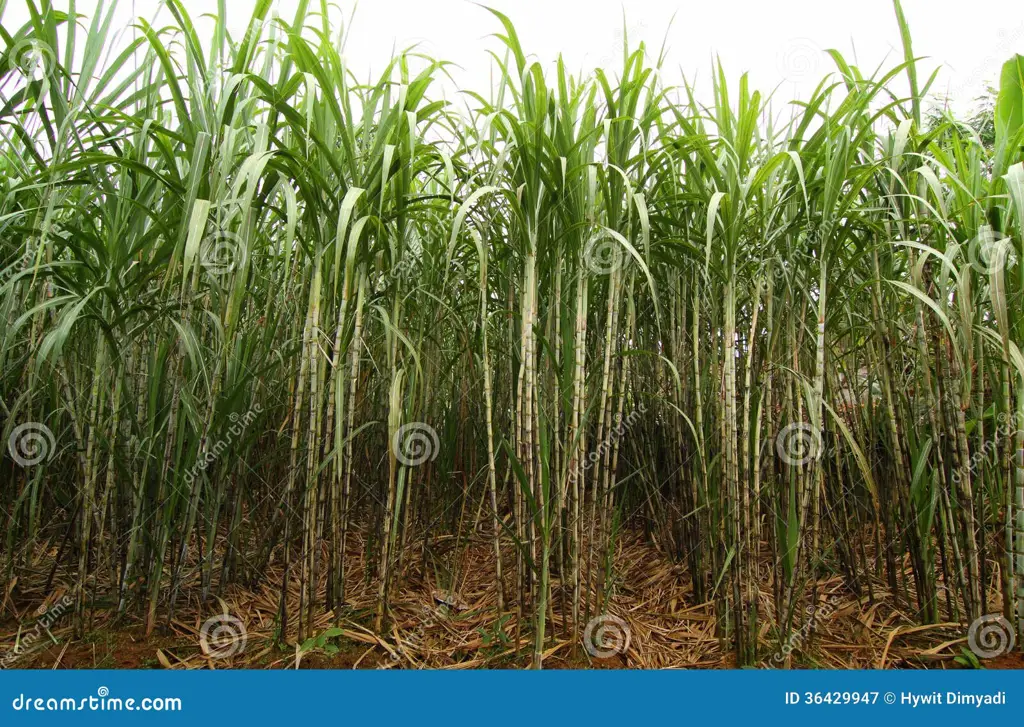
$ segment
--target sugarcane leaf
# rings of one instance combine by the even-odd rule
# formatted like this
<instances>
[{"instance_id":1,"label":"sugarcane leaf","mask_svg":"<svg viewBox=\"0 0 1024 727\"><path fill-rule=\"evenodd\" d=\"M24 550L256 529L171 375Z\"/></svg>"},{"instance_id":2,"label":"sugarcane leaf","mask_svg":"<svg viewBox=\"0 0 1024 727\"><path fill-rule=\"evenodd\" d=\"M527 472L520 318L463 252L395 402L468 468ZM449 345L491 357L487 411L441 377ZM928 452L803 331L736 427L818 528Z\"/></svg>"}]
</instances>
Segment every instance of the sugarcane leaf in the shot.
<instances>
[{"instance_id":1,"label":"sugarcane leaf","mask_svg":"<svg viewBox=\"0 0 1024 727\"><path fill-rule=\"evenodd\" d=\"M995 106L995 131L997 148L1003 148L1018 136L1024 123L1024 56L1017 54L1003 64L1000 76L1000 85Z\"/></svg>"}]
</instances>

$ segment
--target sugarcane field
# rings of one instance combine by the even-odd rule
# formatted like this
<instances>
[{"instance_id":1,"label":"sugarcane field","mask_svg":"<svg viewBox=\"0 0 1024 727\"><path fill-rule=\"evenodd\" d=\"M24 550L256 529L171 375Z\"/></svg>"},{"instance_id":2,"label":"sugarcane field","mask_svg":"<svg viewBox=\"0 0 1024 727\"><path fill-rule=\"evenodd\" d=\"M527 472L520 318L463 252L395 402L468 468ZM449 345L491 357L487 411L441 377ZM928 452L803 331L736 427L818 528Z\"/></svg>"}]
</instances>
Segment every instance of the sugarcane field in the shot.
<instances>
[{"instance_id":1,"label":"sugarcane field","mask_svg":"<svg viewBox=\"0 0 1024 727\"><path fill-rule=\"evenodd\" d=\"M873 34L834 46L774 39L780 66L804 85L764 87L723 49L692 73L670 55L669 26L626 3L604 23L621 29L598 65L532 48L537 14L508 2L458 3L457 12L486 30L468 72L425 44L401 44L347 0L0 0L0 543L0 667L13 669L958 670L1024 669L1024 15L991 19L991 35L966 34L967 56L988 57L992 72L957 90L969 106L948 104L939 61L914 50L933 5L915 0L873 1ZM882 37L891 49L881 64L859 62L859 44ZM367 74L356 51L372 43L389 54ZM724 26L736 21L712 4L702 12ZM671 27L687 26L688 3L680 2Z\"/></svg>"}]
</instances>

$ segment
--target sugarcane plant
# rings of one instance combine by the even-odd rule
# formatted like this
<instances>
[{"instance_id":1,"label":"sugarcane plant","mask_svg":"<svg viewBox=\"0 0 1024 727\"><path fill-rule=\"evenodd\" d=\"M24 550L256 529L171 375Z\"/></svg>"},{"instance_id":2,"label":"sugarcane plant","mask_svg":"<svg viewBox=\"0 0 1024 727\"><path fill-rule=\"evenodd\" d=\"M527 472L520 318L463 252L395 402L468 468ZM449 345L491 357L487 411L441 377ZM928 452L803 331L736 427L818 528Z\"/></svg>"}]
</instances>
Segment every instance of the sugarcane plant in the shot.
<instances>
[{"instance_id":1,"label":"sugarcane plant","mask_svg":"<svg viewBox=\"0 0 1024 727\"><path fill-rule=\"evenodd\" d=\"M576 75L527 56L511 19L495 10L494 85L450 103L438 87L447 65L412 48L396 54L375 80L359 80L342 53L349 24L326 0L301 0L292 17L281 17L271 0L257 0L243 37L230 37L221 0L204 37L179 0L114 38L115 1L60 9L50 0L27 0L30 20L16 29L0 21L0 414L4 581L29 578L44 563L76 587L76 629L85 632L102 597L122 618L139 617L150 633L191 599L219 598L230 584L273 587L281 644L314 637L319 615L348 619L348 589L365 580L376 597L366 627L387 635L396 597L416 555L450 540L441 599L456 597L466 552L482 532L494 569L491 606L496 624L514 614L513 650L538 669L557 640L573 640L615 608L624 535L638 533L685 569L694 604L712 603L717 636L742 665L758 663L802 626L800 614L823 603L819 580L833 572L863 602L889 598L922 623L971 622L996 611L1024 638L1024 59L1015 55L1002 68L991 143L949 113L921 113L936 74L924 78L899 1L893 1L905 56L868 73L832 49L833 69L806 100L778 112L771 99L715 64L706 99L695 82L665 83L664 55L624 39L621 65Z\"/></svg>"}]
</instances>

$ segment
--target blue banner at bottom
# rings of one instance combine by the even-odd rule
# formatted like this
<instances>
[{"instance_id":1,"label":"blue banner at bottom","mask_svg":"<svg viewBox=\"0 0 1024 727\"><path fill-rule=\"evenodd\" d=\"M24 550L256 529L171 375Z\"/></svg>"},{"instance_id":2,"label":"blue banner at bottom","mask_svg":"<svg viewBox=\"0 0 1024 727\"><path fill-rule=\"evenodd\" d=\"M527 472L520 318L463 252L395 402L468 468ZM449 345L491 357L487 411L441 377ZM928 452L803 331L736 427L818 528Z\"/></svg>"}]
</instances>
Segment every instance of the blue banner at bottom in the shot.
<instances>
[{"instance_id":1,"label":"blue banner at bottom","mask_svg":"<svg viewBox=\"0 0 1024 727\"><path fill-rule=\"evenodd\" d=\"M51 671L15 670L0 672L0 724L142 722L208 724L220 719L244 725L293 724L298 720L322 718L336 724L510 725L515 727L585 723L594 725L653 722L679 724L712 719L734 724L746 719L828 720L828 726L903 723L918 716L1019 721L1024 702L1024 671L560 671L538 672L494 671L457 672L443 671Z\"/></svg>"}]
</instances>

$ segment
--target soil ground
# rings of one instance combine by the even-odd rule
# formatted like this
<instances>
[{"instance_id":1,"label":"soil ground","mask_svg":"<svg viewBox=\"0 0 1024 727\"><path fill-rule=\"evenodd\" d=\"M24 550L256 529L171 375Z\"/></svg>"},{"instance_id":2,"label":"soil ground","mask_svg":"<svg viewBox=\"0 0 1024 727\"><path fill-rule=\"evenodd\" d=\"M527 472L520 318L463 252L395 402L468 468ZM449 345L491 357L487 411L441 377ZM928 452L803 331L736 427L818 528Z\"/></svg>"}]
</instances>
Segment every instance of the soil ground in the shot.
<instances>
[{"instance_id":1,"label":"soil ground","mask_svg":"<svg viewBox=\"0 0 1024 727\"><path fill-rule=\"evenodd\" d=\"M458 550L442 541L406 551L400 588L392 597L390 625L383 634L373 632L377 582L363 580L360 568L350 568L351 580L346 580L346 605L337 617L321 608L326 584L321 582L309 639L300 642L294 622L299 609L299 586L294 578L288 604L293 624L283 646L275 630L281 568L272 563L260 587L250 590L234 585L204 605L199 601L198 568L193 586L183 589L173 621L160 616L152 633L147 636L142 616L130 611L117 618L115 604L98 599L87 613L82 636L75 637L68 613L7 663L9 667L50 669L225 668L339 669L362 668L522 668L529 664L533 643L528 633L520 634L518 654L516 648L518 615L513 611L495 618L496 591L492 543L481 534ZM992 659L974 661L967 656L967 625L950 622L922 626L916 621L911 603L894 597L881 582L872 584L873 601L866 593L856 596L838 575L820 580L815 589L821 609L798 613L789 658L783 656L775 630L772 572L766 557L757 602L760 617L759 666L770 668L1024 668L1024 654L1019 649ZM617 578L608 611L626 622L629 635L627 648L606 658L593 658L568 628L571 592L554 579L543 667L551 669L607 668L735 668L734 654L717 635L713 603L693 603L693 590L685 567L670 561L637 534L619 546L615 560ZM0 658L33 631L36 619L68 592L64 585L43 593L45 578L30 584L24 578L5 585L0 613ZM241 623L246 638L204 644L203 623L225 612ZM365 543L354 537L352 560L359 563ZM46 574L52 566L42 555L31 571ZM513 556L510 544L503 556L508 573ZM514 578L505 581L505 593L513 593Z\"/></svg>"}]
</instances>

